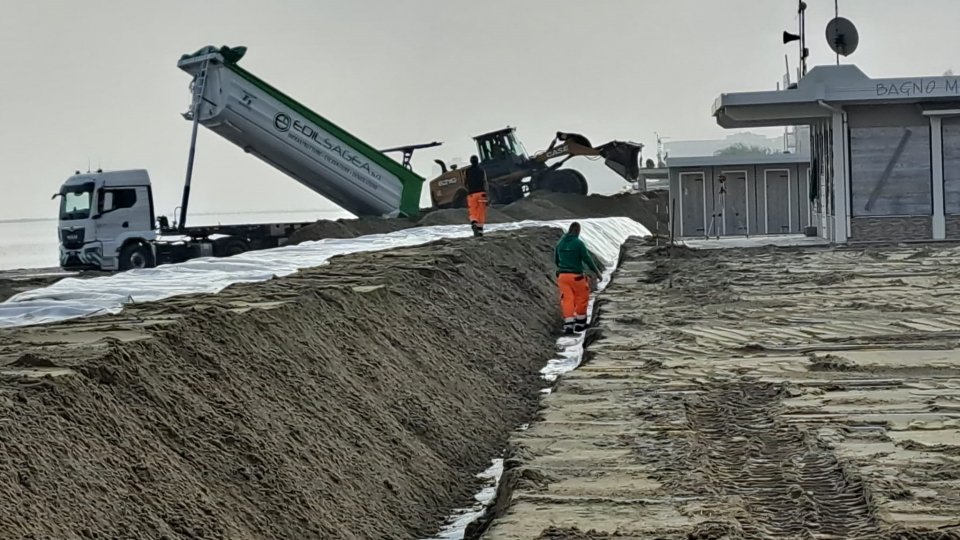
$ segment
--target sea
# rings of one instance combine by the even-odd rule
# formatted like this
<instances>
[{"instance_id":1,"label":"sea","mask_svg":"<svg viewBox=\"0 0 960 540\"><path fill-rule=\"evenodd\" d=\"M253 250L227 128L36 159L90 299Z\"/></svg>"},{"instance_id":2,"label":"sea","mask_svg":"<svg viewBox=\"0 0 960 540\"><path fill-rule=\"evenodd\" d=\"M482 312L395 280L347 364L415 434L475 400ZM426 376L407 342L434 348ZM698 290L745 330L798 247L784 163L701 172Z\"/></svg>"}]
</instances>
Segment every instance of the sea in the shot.
<instances>
[{"instance_id":1,"label":"sea","mask_svg":"<svg viewBox=\"0 0 960 540\"><path fill-rule=\"evenodd\" d=\"M45 270L57 267L59 263L58 248L57 219L17 219L15 220L0 220L0 270L36 269ZM188 225L240 224L291 222L310 222L322 219L336 219L352 217L349 213L335 210L285 211L273 211L233 213L197 213L189 216Z\"/></svg>"}]
</instances>

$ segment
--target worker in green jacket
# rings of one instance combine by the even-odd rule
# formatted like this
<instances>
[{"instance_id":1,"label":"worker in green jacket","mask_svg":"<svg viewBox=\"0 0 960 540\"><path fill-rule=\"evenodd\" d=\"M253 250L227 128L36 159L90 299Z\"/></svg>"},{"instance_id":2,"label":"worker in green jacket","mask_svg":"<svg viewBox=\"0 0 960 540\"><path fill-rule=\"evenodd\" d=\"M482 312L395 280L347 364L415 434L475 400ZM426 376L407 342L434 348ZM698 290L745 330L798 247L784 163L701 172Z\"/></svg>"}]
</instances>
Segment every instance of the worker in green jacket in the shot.
<instances>
[{"instance_id":1,"label":"worker in green jacket","mask_svg":"<svg viewBox=\"0 0 960 540\"><path fill-rule=\"evenodd\" d=\"M564 333L569 334L582 331L587 327L587 308L589 303L590 283L585 271L591 272L596 278L600 278L601 272L591 256L589 251L580 237L581 225L577 222L573 222L567 232L560 240L555 249L555 262L557 269L558 286L560 291Z\"/></svg>"}]
</instances>

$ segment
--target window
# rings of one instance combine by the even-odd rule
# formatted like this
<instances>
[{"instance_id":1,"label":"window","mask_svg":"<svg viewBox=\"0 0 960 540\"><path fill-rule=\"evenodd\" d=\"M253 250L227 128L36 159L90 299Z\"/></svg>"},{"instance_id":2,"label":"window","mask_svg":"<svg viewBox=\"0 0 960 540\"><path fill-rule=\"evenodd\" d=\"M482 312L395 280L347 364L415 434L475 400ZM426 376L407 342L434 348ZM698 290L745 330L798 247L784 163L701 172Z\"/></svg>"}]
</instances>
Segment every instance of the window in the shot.
<instances>
[{"instance_id":1,"label":"window","mask_svg":"<svg viewBox=\"0 0 960 540\"><path fill-rule=\"evenodd\" d=\"M75 187L65 188L62 192L60 218L62 220L71 220L84 219L89 218L92 200L93 184L86 184Z\"/></svg>"},{"instance_id":2,"label":"window","mask_svg":"<svg viewBox=\"0 0 960 540\"><path fill-rule=\"evenodd\" d=\"M930 215L932 207L930 145L929 126L918 125L891 127L863 127L850 129L851 154L852 206L853 216L895 216L900 215L917 216Z\"/></svg>"},{"instance_id":3,"label":"window","mask_svg":"<svg viewBox=\"0 0 960 540\"><path fill-rule=\"evenodd\" d=\"M106 189L101 191L98 200L98 212L105 213L120 209L133 207L137 200L135 188L124 188L120 189Z\"/></svg>"},{"instance_id":4,"label":"window","mask_svg":"<svg viewBox=\"0 0 960 540\"><path fill-rule=\"evenodd\" d=\"M135 189L119 189L117 190L113 190L113 209L129 208L134 206L137 200Z\"/></svg>"}]
</instances>

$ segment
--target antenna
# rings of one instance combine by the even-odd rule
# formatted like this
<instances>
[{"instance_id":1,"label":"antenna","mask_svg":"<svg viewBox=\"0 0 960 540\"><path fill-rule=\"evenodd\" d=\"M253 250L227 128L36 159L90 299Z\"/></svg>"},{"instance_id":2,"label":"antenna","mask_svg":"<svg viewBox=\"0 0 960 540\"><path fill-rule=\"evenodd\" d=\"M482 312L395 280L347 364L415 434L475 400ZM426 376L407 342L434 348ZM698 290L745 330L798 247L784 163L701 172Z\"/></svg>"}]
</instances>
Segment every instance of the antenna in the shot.
<instances>
[{"instance_id":1,"label":"antenna","mask_svg":"<svg viewBox=\"0 0 960 540\"><path fill-rule=\"evenodd\" d=\"M90 158L88 156L88 161L87 174L90 174L91 170Z\"/></svg>"},{"instance_id":2,"label":"antenna","mask_svg":"<svg viewBox=\"0 0 960 540\"><path fill-rule=\"evenodd\" d=\"M806 60L809 55L809 49L806 47L805 16L807 5L803 0L798 0L798 8L799 30L798 35L784 30L782 37L784 46L785 45L794 41L799 41L800 61L800 70L802 75L806 75Z\"/></svg>"},{"instance_id":3,"label":"antenna","mask_svg":"<svg viewBox=\"0 0 960 540\"><path fill-rule=\"evenodd\" d=\"M838 66L840 56L848 56L857 50L859 39L858 31L852 21L842 17L836 17L827 24L826 31L826 38L830 47L836 54Z\"/></svg>"}]
</instances>

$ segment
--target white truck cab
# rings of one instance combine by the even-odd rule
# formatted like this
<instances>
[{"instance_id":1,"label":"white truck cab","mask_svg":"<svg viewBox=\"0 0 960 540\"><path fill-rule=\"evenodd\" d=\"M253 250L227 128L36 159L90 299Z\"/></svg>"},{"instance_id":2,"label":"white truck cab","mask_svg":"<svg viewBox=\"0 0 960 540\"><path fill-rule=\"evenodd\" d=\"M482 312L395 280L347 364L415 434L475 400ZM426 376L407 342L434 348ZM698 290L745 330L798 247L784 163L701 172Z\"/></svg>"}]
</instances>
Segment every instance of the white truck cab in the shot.
<instances>
[{"instance_id":1,"label":"white truck cab","mask_svg":"<svg viewBox=\"0 0 960 540\"><path fill-rule=\"evenodd\" d=\"M152 244L157 237L150 179L146 170L132 170L76 174L67 179L54 197L61 197L58 228L60 244L60 266L67 269L122 270L154 266L155 257Z\"/></svg>"}]
</instances>

